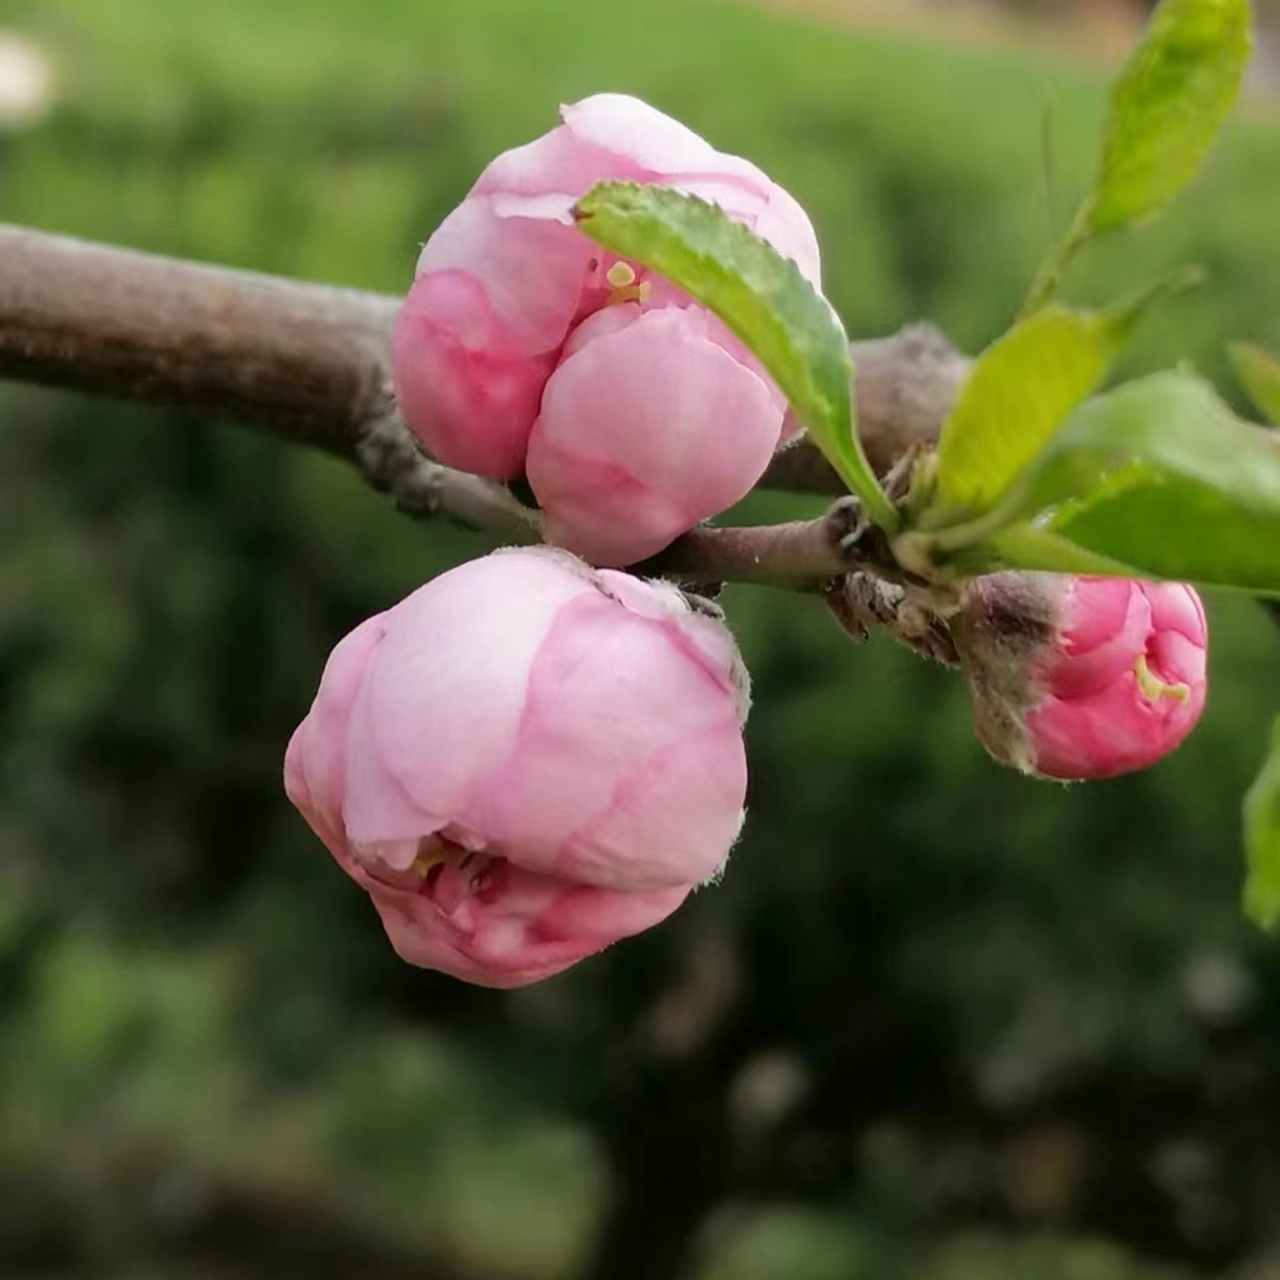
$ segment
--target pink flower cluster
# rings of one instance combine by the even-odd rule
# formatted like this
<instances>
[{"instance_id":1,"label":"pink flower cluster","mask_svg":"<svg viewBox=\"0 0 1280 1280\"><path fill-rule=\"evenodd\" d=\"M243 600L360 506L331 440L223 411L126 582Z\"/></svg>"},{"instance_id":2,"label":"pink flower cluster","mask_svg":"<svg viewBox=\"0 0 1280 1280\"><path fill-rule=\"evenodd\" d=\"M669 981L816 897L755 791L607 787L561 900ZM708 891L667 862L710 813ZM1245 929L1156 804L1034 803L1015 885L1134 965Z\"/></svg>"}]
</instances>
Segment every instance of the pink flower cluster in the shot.
<instances>
[{"instance_id":1,"label":"pink flower cluster","mask_svg":"<svg viewBox=\"0 0 1280 1280\"><path fill-rule=\"evenodd\" d=\"M393 337L393 375L402 416L429 452L448 465L500 480L526 475L544 513L549 539L601 565L626 565L653 555L691 527L741 500L761 476L785 432L787 403L757 361L721 321L663 279L602 250L577 229L573 205L598 182L608 179L663 185L714 203L794 261L815 288L820 286L819 252L813 228L797 202L751 163L718 151L680 124L634 98L604 93L563 109L563 123L550 133L491 162L464 201L428 240Z\"/></svg>"},{"instance_id":2,"label":"pink flower cluster","mask_svg":"<svg viewBox=\"0 0 1280 1280\"><path fill-rule=\"evenodd\" d=\"M818 287L818 248L804 211L761 173L636 100L606 94L564 109L564 124L541 139L497 158L427 244L394 334L394 377L403 417L440 461L492 478L528 477L555 548L502 551L444 574L349 634L331 654L312 708L290 741L285 762L286 792L343 868L368 894L403 959L484 986L511 987L547 978L617 940L658 924L723 867L743 821L747 675L720 615L669 586L607 568L641 561L750 491L787 429L787 405L756 360L719 320L663 280L597 249L573 223L574 202L604 177L667 185L712 201L777 247ZM1205 706L1207 630L1199 598L1186 586L1005 573L972 583L951 630L972 691L979 735L996 757L1026 771L1061 779L1106 777L1152 764L1185 738Z\"/></svg>"}]
</instances>

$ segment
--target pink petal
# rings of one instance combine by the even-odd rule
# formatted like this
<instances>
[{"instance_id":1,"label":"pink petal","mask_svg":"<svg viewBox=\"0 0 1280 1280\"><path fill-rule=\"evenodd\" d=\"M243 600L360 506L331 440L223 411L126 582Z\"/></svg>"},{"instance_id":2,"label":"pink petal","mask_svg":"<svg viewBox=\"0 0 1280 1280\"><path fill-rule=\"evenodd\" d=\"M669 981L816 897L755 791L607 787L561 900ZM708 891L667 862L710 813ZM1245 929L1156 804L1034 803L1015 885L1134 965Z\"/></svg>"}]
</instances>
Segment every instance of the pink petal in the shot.
<instances>
[{"instance_id":1,"label":"pink petal","mask_svg":"<svg viewBox=\"0 0 1280 1280\"><path fill-rule=\"evenodd\" d=\"M625 157L657 177L703 174L710 176L732 176L765 192L770 182L755 166L739 157L723 154L690 129L637 98L605 92L560 108L564 123L579 141Z\"/></svg>"},{"instance_id":2,"label":"pink petal","mask_svg":"<svg viewBox=\"0 0 1280 1280\"><path fill-rule=\"evenodd\" d=\"M632 885L705 882L723 866L739 833L745 813L747 766L742 737L735 716L724 716L719 723L701 733L693 733L650 754L615 788L610 805L572 834L561 846L558 862L584 880L622 885L634 892Z\"/></svg>"},{"instance_id":3,"label":"pink petal","mask_svg":"<svg viewBox=\"0 0 1280 1280\"><path fill-rule=\"evenodd\" d=\"M646 895L618 894L524 871L500 860L490 861L482 885L453 893L445 906L435 902L431 891L409 894L375 888L371 895L394 947L404 960L484 986L508 988L543 980L618 941L659 923L680 905L690 890L685 886Z\"/></svg>"},{"instance_id":4,"label":"pink petal","mask_svg":"<svg viewBox=\"0 0 1280 1280\"><path fill-rule=\"evenodd\" d=\"M1174 631L1201 648L1207 646L1208 634L1207 619L1202 601L1193 587L1177 583L1142 583L1141 587L1151 606L1152 625L1159 632Z\"/></svg>"},{"instance_id":5,"label":"pink petal","mask_svg":"<svg viewBox=\"0 0 1280 1280\"><path fill-rule=\"evenodd\" d=\"M499 216L490 197L470 197L449 215L426 244L418 263L418 275L455 270L465 272L480 282L490 306L518 347L529 356L557 351L576 315L591 261L598 251L577 229L552 218Z\"/></svg>"},{"instance_id":6,"label":"pink petal","mask_svg":"<svg viewBox=\"0 0 1280 1280\"><path fill-rule=\"evenodd\" d=\"M338 643L327 662L312 708L292 737L286 753L285 778L287 795L328 846L341 842L341 810L345 779L345 741L350 714L372 655L384 635L388 614L367 619Z\"/></svg>"},{"instance_id":7,"label":"pink petal","mask_svg":"<svg viewBox=\"0 0 1280 1280\"><path fill-rule=\"evenodd\" d=\"M496 479L514 478L523 472L528 438L554 358L527 355L490 305L482 282L460 270L450 270L420 275L402 308L393 334L392 363L398 406L408 426L433 456L448 465Z\"/></svg>"},{"instance_id":8,"label":"pink petal","mask_svg":"<svg viewBox=\"0 0 1280 1280\"><path fill-rule=\"evenodd\" d=\"M360 844L399 840L425 833L411 825L414 813L449 819L467 829L481 830L473 792L508 753L518 731L530 670L562 607L579 595L596 592L585 574L564 571L570 560L551 552L530 550L499 553L443 574L402 602L369 668L361 696L368 703L352 728L368 731L351 741L345 820L350 839Z\"/></svg>"},{"instance_id":9,"label":"pink petal","mask_svg":"<svg viewBox=\"0 0 1280 1280\"><path fill-rule=\"evenodd\" d=\"M1117 579L1064 579L1068 594L1062 610L1067 624L1060 645L1048 653L1038 678L1055 697L1070 699L1082 698L1104 690L1131 672L1136 655L1142 652L1151 626L1151 611L1146 599L1135 583Z\"/></svg>"},{"instance_id":10,"label":"pink petal","mask_svg":"<svg viewBox=\"0 0 1280 1280\"><path fill-rule=\"evenodd\" d=\"M559 543L602 564L628 564L656 553L699 520L717 514L744 497L763 473L780 438L783 414L765 381L706 336L706 320L695 311L672 308L645 313L628 328L588 341L560 365L547 384L540 417L533 430L527 462L529 479L544 509L552 536Z\"/></svg>"},{"instance_id":11,"label":"pink petal","mask_svg":"<svg viewBox=\"0 0 1280 1280\"><path fill-rule=\"evenodd\" d=\"M1149 767L1177 748L1195 726L1203 709L1203 691L1186 701L1164 696L1152 702L1141 691L1135 675L1129 674L1107 689L1075 702L1051 702L1028 717L1038 770L1045 775L1070 780L1102 780Z\"/></svg>"},{"instance_id":12,"label":"pink petal","mask_svg":"<svg viewBox=\"0 0 1280 1280\"><path fill-rule=\"evenodd\" d=\"M714 666L704 651L684 641L681 623L635 616L604 595L584 596L563 607L532 669L520 730L502 771L492 779L483 826L502 849L523 866L617 889L645 890L704 879L723 861L735 836L745 793L745 764L733 670Z\"/></svg>"},{"instance_id":13,"label":"pink petal","mask_svg":"<svg viewBox=\"0 0 1280 1280\"><path fill-rule=\"evenodd\" d=\"M1141 594L1137 583L1130 580L1115 578L1061 578L1068 594L1064 607L1063 640L1067 652L1072 655L1087 653L1109 644L1132 628L1135 594ZM1144 625L1150 616L1149 611L1141 611Z\"/></svg>"},{"instance_id":14,"label":"pink petal","mask_svg":"<svg viewBox=\"0 0 1280 1280\"><path fill-rule=\"evenodd\" d=\"M622 565L636 563L660 552L683 532L696 524L701 517L682 500L682 495L652 488L618 463L584 457L548 437L542 437L528 465L529 477L543 507L545 537L550 544L570 548L597 565Z\"/></svg>"},{"instance_id":15,"label":"pink petal","mask_svg":"<svg viewBox=\"0 0 1280 1280\"><path fill-rule=\"evenodd\" d=\"M473 188L471 194L534 197L558 194L578 198L598 182L607 179L641 181L651 178L650 172L624 155L579 136L566 125L562 125L532 142L506 152L490 163Z\"/></svg>"},{"instance_id":16,"label":"pink petal","mask_svg":"<svg viewBox=\"0 0 1280 1280\"><path fill-rule=\"evenodd\" d=\"M664 580L645 581L625 572L604 569L598 571L597 577L603 589L639 617L670 624L668 634L673 644L714 675L718 681L734 688L737 697L739 724L745 723L750 702L750 679L731 632L719 619L693 611L687 599L678 588Z\"/></svg>"}]
</instances>

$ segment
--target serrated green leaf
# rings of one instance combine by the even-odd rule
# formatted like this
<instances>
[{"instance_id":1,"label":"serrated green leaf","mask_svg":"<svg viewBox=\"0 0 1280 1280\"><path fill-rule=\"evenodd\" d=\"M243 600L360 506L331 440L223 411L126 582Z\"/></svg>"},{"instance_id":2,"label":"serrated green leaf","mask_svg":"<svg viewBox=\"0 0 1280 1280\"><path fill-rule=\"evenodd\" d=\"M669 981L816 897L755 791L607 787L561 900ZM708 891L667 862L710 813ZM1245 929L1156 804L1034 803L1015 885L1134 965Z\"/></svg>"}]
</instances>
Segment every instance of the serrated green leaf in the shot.
<instances>
[{"instance_id":1,"label":"serrated green leaf","mask_svg":"<svg viewBox=\"0 0 1280 1280\"><path fill-rule=\"evenodd\" d=\"M1050 522L1054 531L1088 550L1129 563L1154 576L1269 594L1280 593L1280 439L1235 417L1207 383L1185 372L1150 377L1084 408L1056 442L1064 468L1109 457L1139 464L1119 487L1112 483L1061 509Z\"/></svg>"},{"instance_id":2,"label":"serrated green leaf","mask_svg":"<svg viewBox=\"0 0 1280 1280\"><path fill-rule=\"evenodd\" d=\"M1038 271L1021 314L1032 315L1055 296L1072 262L1100 233L1152 219L1194 178L1239 95L1252 45L1250 0L1162 0L1113 88L1101 158L1092 189L1064 236L1052 246Z\"/></svg>"},{"instance_id":3,"label":"serrated green leaf","mask_svg":"<svg viewBox=\"0 0 1280 1280\"><path fill-rule=\"evenodd\" d=\"M1244 900L1245 912L1254 923L1264 930L1273 930L1280 921L1280 720L1277 720L1273 733L1270 756L1244 801L1244 830L1248 869Z\"/></svg>"},{"instance_id":4,"label":"serrated green leaf","mask_svg":"<svg viewBox=\"0 0 1280 1280\"><path fill-rule=\"evenodd\" d=\"M1162 0L1114 88L1100 169L1088 207L1090 230L1098 232L1152 218L1193 179L1238 97L1251 48L1251 18L1249 0Z\"/></svg>"},{"instance_id":5,"label":"serrated green leaf","mask_svg":"<svg viewBox=\"0 0 1280 1280\"><path fill-rule=\"evenodd\" d=\"M960 562L982 556L984 547L1003 554L1010 567L1054 568L1037 560L1035 546L1015 561L1007 557L1009 530L1028 524L1087 553L1130 569L1136 575L1280 595L1280 438L1236 418L1207 383L1188 373L1164 373L1135 382L1081 406L997 511L964 529L942 531L938 537Z\"/></svg>"},{"instance_id":6,"label":"serrated green leaf","mask_svg":"<svg viewBox=\"0 0 1280 1280\"><path fill-rule=\"evenodd\" d=\"M1229 355L1238 378L1254 405L1267 420L1274 425L1280 426L1280 362L1258 347L1250 344L1240 343L1229 346Z\"/></svg>"},{"instance_id":7,"label":"serrated green leaf","mask_svg":"<svg viewBox=\"0 0 1280 1280\"><path fill-rule=\"evenodd\" d=\"M831 307L792 264L761 239L714 206L696 198L656 186L605 181L594 188L576 206L577 223L586 234L610 250L660 273L717 314L748 346L772 376L813 439L853 493L859 497L869 517L887 530L897 528L897 513L880 488L862 450L854 422L851 365L846 334Z\"/></svg>"},{"instance_id":8,"label":"serrated green leaf","mask_svg":"<svg viewBox=\"0 0 1280 1280\"><path fill-rule=\"evenodd\" d=\"M1192 582L1209 588L1240 589L1267 595L1280 595L1280 516L1252 512L1205 484L1157 475L1150 485L1133 489L1121 499L1109 499L1089 506L1052 526L1055 531L1082 547L1123 560L1138 569L1142 576Z\"/></svg>"},{"instance_id":9,"label":"serrated green leaf","mask_svg":"<svg viewBox=\"0 0 1280 1280\"><path fill-rule=\"evenodd\" d=\"M1101 384L1119 350L1128 327L1114 315L1049 307L1022 321L980 356L943 429L936 480L943 508L981 513L995 504L1073 410Z\"/></svg>"}]
</instances>

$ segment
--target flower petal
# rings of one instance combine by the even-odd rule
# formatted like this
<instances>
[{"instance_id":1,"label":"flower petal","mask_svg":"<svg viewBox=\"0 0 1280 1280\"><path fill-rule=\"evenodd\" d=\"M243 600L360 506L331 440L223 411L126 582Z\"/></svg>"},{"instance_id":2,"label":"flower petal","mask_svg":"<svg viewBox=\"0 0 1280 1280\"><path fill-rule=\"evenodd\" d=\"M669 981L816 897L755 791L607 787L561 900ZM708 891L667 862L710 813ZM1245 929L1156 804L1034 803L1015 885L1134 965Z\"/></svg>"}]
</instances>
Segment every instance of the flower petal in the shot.
<instances>
[{"instance_id":1,"label":"flower petal","mask_svg":"<svg viewBox=\"0 0 1280 1280\"><path fill-rule=\"evenodd\" d=\"M645 313L630 326L586 343L556 369L545 390L541 414L531 434L527 464L529 480L543 507L550 538L599 564L627 564L654 554L700 520L719 513L745 496L763 473L779 441L784 415L766 382L707 336L706 317L696 309L667 308Z\"/></svg>"}]
</instances>

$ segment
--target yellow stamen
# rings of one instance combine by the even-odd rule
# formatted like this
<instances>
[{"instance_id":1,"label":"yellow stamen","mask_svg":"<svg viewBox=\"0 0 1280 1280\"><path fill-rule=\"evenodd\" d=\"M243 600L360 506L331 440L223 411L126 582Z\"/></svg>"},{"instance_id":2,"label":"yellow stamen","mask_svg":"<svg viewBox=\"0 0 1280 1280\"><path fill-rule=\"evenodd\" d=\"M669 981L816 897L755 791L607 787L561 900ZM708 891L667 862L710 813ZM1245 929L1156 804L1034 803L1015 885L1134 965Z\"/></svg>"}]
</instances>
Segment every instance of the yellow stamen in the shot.
<instances>
[{"instance_id":1,"label":"yellow stamen","mask_svg":"<svg viewBox=\"0 0 1280 1280\"><path fill-rule=\"evenodd\" d=\"M1191 695L1191 688L1184 683L1170 684L1160 679L1151 669L1145 654L1139 656L1135 664L1135 675L1142 694L1148 701L1154 703L1163 698L1172 698L1181 702L1187 702Z\"/></svg>"},{"instance_id":2,"label":"yellow stamen","mask_svg":"<svg viewBox=\"0 0 1280 1280\"><path fill-rule=\"evenodd\" d=\"M425 881L433 868L449 860L446 854L437 849L419 853L412 864L411 871Z\"/></svg>"},{"instance_id":3,"label":"yellow stamen","mask_svg":"<svg viewBox=\"0 0 1280 1280\"><path fill-rule=\"evenodd\" d=\"M633 268L627 263L623 261L618 261L611 266L606 274L606 278L610 286L614 289L625 289L635 284L636 274Z\"/></svg>"},{"instance_id":4,"label":"yellow stamen","mask_svg":"<svg viewBox=\"0 0 1280 1280\"><path fill-rule=\"evenodd\" d=\"M651 284L647 281L637 283L637 274L627 262L617 261L610 267L605 277L610 287L609 305L632 302L647 303L651 292Z\"/></svg>"},{"instance_id":5,"label":"yellow stamen","mask_svg":"<svg viewBox=\"0 0 1280 1280\"><path fill-rule=\"evenodd\" d=\"M613 305L621 303L636 302L643 304L648 302L651 290L651 285L647 281L636 285L610 291L609 303Z\"/></svg>"}]
</instances>

